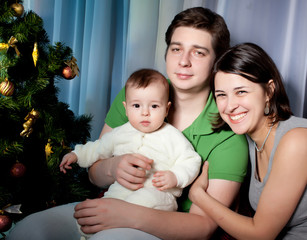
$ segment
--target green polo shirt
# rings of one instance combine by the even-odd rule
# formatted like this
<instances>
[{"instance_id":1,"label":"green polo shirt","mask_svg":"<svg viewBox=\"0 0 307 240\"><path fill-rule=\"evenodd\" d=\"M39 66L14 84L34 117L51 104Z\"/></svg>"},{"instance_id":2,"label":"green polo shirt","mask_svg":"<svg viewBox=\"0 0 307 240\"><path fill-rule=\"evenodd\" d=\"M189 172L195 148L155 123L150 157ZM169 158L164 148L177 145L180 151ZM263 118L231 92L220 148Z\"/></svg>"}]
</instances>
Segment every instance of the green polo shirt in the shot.
<instances>
[{"instance_id":1,"label":"green polo shirt","mask_svg":"<svg viewBox=\"0 0 307 240\"><path fill-rule=\"evenodd\" d=\"M210 120L211 115L218 112L216 104L211 93L210 94L206 106L194 122L182 132L192 144L203 160L208 160L209 164L209 179L221 179L239 182L243 182L247 170L248 158L248 147L246 139L244 135L237 135L231 131L212 132ZM105 123L112 128L118 127L128 121L122 101L125 101L125 92L123 88L116 97L105 119ZM181 196L178 200L179 211L189 211L192 202L188 198L188 188L186 188Z\"/></svg>"}]
</instances>

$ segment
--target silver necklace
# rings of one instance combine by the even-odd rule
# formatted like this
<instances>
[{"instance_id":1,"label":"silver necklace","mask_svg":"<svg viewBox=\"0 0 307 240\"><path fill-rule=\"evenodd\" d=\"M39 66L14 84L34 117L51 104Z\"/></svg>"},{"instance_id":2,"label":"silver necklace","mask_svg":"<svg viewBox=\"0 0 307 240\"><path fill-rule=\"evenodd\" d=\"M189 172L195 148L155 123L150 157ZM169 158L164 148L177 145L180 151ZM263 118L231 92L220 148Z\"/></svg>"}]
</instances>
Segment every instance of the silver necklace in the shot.
<instances>
[{"instance_id":1,"label":"silver necklace","mask_svg":"<svg viewBox=\"0 0 307 240\"><path fill-rule=\"evenodd\" d=\"M260 148L259 150L256 143L255 142L254 140L253 142L255 147L257 151L257 152L261 152L262 151L264 146L266 142L273 127L273 125L272 125L269 130L267 135L261 147Z\"/></svg>"}]
</instances>

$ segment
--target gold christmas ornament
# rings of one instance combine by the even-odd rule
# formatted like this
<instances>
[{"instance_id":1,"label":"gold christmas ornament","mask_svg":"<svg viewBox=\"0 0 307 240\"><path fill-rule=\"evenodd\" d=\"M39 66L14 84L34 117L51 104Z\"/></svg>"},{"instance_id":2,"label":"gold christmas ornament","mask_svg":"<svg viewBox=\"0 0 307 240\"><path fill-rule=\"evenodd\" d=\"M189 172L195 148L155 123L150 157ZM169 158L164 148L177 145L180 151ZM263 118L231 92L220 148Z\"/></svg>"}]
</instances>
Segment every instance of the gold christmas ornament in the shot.
<instances>
[{"instance_id":1,"label":"gold christmas ornament","mask_svg":"<svg viewBox=\"0 0 307 240\"><path fill-rule=\"evenodd\" d=\"M32 56L34 64L35 68L36 66L36 65L38 58L39 54L37 46L37 42L34 43L33 53L32 51Z\"/></svg>"},{"instance_id":2,"label":"gold christmas ornament","mask_svg":"<svg viewBox=\"0 0 307 240\"><path fill-rule=\"evenodd\" d=\"M19 41L13 36L11 36L8 42L9 43L0 43L0 50L7 50L10 48L8 47L12 47L14 48L17 55L20 56L20 53L16 45L16 43Z\"/></svg>"},{"instance_id":3,"label":"gold christmas ornament","mask_svg":"<svg viewBox=\"0 0 307 240\"><path fill-rule=\"evenodd\" d=\"M32 125L34 124L39 117L39 112L33 109L29 112L25 118L26 122L23 125L24 129L20 134L20 136L25 137L29 137L29 136L33 131Z\"/></svg>"},{"instance_id":4,"label":"gold christmas ornament","mask_svg":"<svg viewBox=\"0 0 307 240\"><path fill-rule=\"evenodd\" d=\"M0 87L0 91L2 95L7 96L11 96L13 94L14 90L14 84L11 82L6 78L5 77L5 81L1 82Z\"/></svg>"},{"instance_id":5,"label":"gold christmas ornament","mask_svg":"<svg viewBox=\"0 0 307 240\"><path fill-rule=\"evenodd\" d=\"M45 149L46 161L52 153L53 153L51 144L51 140L49 139L48 138L48 142L45 146Z\"/></svg>"},{"instance_id":6,"label":"gold christmas ornament","mask_svg":"<svg viewBox=\"0 0 307 240\"><path fill-rule=\"evenodd\" d=\"M23 16L22 15L24 12L24 6L21 4L17 3L13 3L11 6L11 8L14 10L15 14L13 14L17 17Z\"/></svg>"},{"instance_id":7,"label":"gold christmas ornament","mask_svg":"<svg viewBox=\"0 0 307 240\"><path fill-rule=\"evenodd\" d=\"M6 43L0 43L0 50L7 50L9 47L10 46Z\"/></svg>"}]
</instances>

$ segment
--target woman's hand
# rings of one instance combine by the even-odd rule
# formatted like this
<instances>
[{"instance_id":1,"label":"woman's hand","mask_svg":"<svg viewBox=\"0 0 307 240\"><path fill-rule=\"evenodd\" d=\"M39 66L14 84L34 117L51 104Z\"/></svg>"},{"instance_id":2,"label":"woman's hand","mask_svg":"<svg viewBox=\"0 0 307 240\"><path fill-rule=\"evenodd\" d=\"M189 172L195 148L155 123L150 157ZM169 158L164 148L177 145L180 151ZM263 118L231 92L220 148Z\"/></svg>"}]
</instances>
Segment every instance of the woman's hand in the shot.
<instances>
[{"instance_id":1,"label":"woman's hand","mask_svg":"<svg viewBox=\"0 0 307 240\"><path fill-rule=\"evenodd\" d=\"M189 199L193 202L197 204L197 200L199 196L199 194L203 194L207 190L209 182L208 177L208 169L209 165L208 161L205 161L203 165L202 171L201 175L197 178L190 189L189 194Z\"/></svg>"}]
</instances>

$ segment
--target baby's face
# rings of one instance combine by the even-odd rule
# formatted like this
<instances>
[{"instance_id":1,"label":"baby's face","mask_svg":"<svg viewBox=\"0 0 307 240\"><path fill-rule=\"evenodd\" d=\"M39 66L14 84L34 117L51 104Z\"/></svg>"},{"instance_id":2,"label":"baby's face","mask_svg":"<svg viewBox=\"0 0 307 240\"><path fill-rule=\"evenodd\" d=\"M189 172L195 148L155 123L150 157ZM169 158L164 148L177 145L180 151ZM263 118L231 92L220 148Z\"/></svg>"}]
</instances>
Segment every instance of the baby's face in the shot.
<instances>
[{"instance_id":1,"label":"baby's face","mask_svg":"<svg viewBox=\"0 0 307 240\"><path fill-rule=\"evenodd\" d=\"M151 84L145 88L141 88L129 87L126 93L126 102L123 103L126 109L126 114L129 120L133 127L140 131L145 133L149 133L155 131L161 127L168 112L170 106L170 102L168 102L168 94L164 86L160 82L151 83Z\"/></svg>"}]
</instances>

